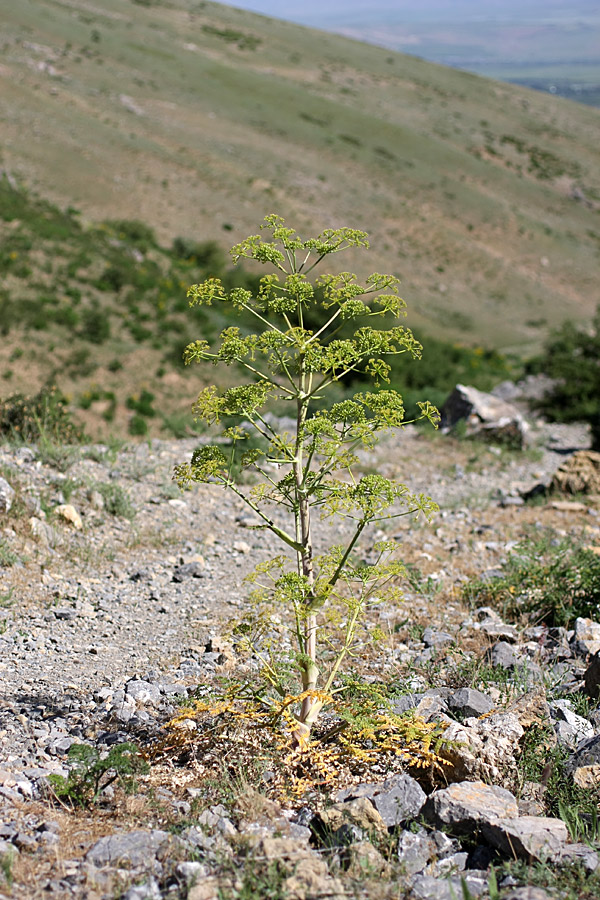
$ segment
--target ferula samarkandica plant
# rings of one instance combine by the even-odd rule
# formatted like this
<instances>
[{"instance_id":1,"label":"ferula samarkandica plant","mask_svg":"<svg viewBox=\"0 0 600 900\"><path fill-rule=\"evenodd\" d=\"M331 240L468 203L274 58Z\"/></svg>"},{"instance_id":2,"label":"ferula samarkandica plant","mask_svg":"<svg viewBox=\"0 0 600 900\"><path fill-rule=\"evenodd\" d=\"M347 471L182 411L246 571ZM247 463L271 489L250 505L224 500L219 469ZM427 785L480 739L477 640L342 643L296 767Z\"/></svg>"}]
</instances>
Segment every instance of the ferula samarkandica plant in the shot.
<instances>
[{"instance_id":1,"label":"ferula samarkandica plant","mask_svg":"<svg viewBox=\"0 0 600 900\"><path fill-rule=\"evenodd\" d=\"M405 303L398 295L398 278L374 272L362 285L352 273L322 274L311 281L309 277L328 257L353 247L369 248L365 232L347 227L325 230L316 238L303 239L278 216L270 214L262 227L269 236L252 235L231 249L233 259L249 258L268 265L271 271L260 279L258 293L240 287L226 292L220 280L212 277L188 290L191 305L227 304L254 317L257 331L244 334L237 326L224 329L215 348L202 339L189 344L185 352L185 362L236 365L248 373L248 382L220 391L215 386L202 389L193 410L198 418L214 426L226 417L240 423L222 431L229 443L197 448L189 462L176 467L175 478L183 488L194 482L218 483L241 498L260 520L259 527L269 531L282 543L282 554L258 566L253 577L257 590L278 621L286 615L294 650L291 661L286 659L247 622L244 629L263 664L264 701L286 713L296 744L304 745L322 709L335 701L344 664L348 660L370 604L398 599L397 581L405 569L394 557L395 542L377 542L369 564L355 560L355 550L367 527L401 516L421 514L428 518L438 507L428 496L412 494L404 484L376 474L359 474L357 450L373 447L380 433L406 425L402 396L389 387L390 357L403 353L419 359L423 349L410 330L399 324L375 329L405 315ZM317 556L313 549L316 512L320 521L336 516L347 521L348 540ZM364 390L347 399L327 404L329 389L353 374L373 383L373 390ZM267 409L279 400L288 401L293 411L294 428L281 431ZM440 415L429 402L422 402L419 415L436 426ZM240 466L257 474L254 485L241 485L234 476ZM264 449L243 449L253 429L262 437ZM296 673L299 691L289 690L290 671ZM262 616L263 637L267 636L269 616ZM273 504L286 514L272 516Z\"/></svg>"}]
</instances>

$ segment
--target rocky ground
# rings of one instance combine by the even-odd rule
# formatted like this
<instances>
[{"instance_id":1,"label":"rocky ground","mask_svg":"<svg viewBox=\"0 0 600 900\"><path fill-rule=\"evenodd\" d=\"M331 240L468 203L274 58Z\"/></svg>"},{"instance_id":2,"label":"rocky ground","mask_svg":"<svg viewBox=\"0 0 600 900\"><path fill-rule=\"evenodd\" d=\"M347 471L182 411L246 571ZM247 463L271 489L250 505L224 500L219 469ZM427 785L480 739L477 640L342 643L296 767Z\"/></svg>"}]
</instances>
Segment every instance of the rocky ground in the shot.
<instances>
[{"instance_id":1,"label":"rocky ground","mask_svg":"<svg viewBox=\"0 0 600 900\"><path fill-rule=\"evenodd\" d=\"M600 712L595 707L595 654L600 648L600 624L580 616L572 627L551 629L526 620L504 621L500 610L467 605L461 589L473 579L496 573L521 539L546 529L600 547L600 508L597 496L539 495L528 503L523 499L536 484L545 483L572 452L588 444L585 428L536 424L523 452L409 429L382 442L362 463L364 471L380 471L434 497L441 509L431 526L405 519L388 530L410 570L403 606L374 613L386 637L375 646L365 645L361 673L366 680L399 684L396 708L447 726L444 777L380 766L300 799L273 795L266 772L257 777L246 756L223 759L221 774L190 753L169 752L167 724L185 700L239 666L228 632L245 607L244 575L276 549L263 532L255 531L242 503L209 485L181 494L171 481L173 466L187 458L198 440L71 448L0 447L0 895L18 898L50 897L209 900L213 898L412 897L422 900L478 896L519 900L598 895L598 857L590 843L573 838L600 835L593 821L574 822L572 814L548 815L552 773L527 768L524 752L537 732L548 742L548 753L564 749L566 775L578 789L594 790L600 761ZM70 774L69 747L80 744L98 749L99 760L128 740L137 743L151 763L130 794L116 781L82 809L52 795L48 776ZM318 535L322 545L339 539L341 526L328 523ZM357 550L367 559L377 535L370 535Z\"/></svg>"}]
</instances>

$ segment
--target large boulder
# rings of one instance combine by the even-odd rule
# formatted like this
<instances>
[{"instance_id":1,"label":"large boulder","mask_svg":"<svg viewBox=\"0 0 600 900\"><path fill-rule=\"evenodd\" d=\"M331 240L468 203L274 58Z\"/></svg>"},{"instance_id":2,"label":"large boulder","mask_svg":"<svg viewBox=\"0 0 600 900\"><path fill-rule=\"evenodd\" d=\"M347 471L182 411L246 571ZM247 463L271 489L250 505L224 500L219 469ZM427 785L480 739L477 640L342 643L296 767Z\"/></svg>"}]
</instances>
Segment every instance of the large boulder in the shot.
<instances>
[{"instance_id":1,"label":"large boulder","mask_svg":"<svg viewBox=\"0 0 600 900\"><path fill-rule=\"evenodd\" d=\"M506 444L510 446L520 448L524 445L528 426L518 409L506 401L472 387L458 384L447 399L441 409L441 430L447 432L460 422L465 422L466 435Z\"/></svg>"}]
</instances>

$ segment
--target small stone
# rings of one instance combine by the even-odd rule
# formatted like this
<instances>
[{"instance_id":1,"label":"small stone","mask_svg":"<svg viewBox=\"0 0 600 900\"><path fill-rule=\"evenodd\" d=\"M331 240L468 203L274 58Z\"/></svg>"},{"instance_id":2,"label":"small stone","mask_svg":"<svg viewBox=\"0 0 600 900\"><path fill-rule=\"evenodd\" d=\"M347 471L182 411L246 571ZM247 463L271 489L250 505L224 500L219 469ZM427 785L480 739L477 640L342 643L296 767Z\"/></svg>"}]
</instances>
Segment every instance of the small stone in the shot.
<instances>
[{"instance_id":1,"label":"small stone","mask_svg":"<svg viewBox=\"0 0 600 900\"><path fill-rule=\"evenodd\" d=\"M73 505L69 504L61 504L55 508L56 514L67 521L72 524L75 529L80 530L83 528L83 523L80 515Z\"/></svg>"},{"instance_id":2,"label":"small stone","mask_svg":"<svg viewBox=\"0 0 600 900\"><path fill-rule=\"evenodd\" d=\"M368 841L363 841L355 844L348 848L347 854L348 866L347 871L350 876L357 879L368 877L379 876L384 877L389 875L390 871L390 866L378 850Z\"/></svg>"},{"instance_id":3,"label":"small stone","mask_svg":"<svg viewBox=\"0 0 600 900\"><path fill-rule=\"evenodd\" d=\"M558 700L549 704L550 713L554 722L554 730L557 737L558 744L563 747L574 749L582 739L593 737L594 733L593 727L589 721L583 717L576 714L569 708L570 704L564 700Z\"/></svg>"},{"instance_id":4,"label":"small stone","mask_svg":"<svg viewBox=\"0 0 600 900\"><path fill-rule=\"evenodd\" d=\"M199 880L207 877L209 873L208 867L201 863L193 861L179 863L176 868L176 871L180 878L182 878L188 886L197 883Z\"/></svg>"},{"instance_id":5,"label":"small stone","mask_svg":"<svg viewBox=\"0 0 600 900\"><path fill-rule=\"evenodd\" d=\"M227 837L232 837L237 835L237 830L227 815L227 810L223 805L218 805L206 810L198 816L198 823L214 831L215 830Z\"/></svg>"},{"instance_id":6,"label":"small stone","mask_svg":"<svg viewBox=\"0 0 600 900\"><path fill-rule=\"evenodd\" d=\"M512 713L498 713L482 719L469 718L463 723L454 722L448 726L443 737L448 743L439 751L453 766L445 769L446 778L458 781L473 780L498 781L507 770L514 770L516 764L515 757L519 749L519 743L524 734L524 729L516 715Z\"/></svg>"},{"instance_id":7,"label":"small stone","mask_svg":"<svg viewBox=\"0 0 600 900\"><path fill-rule=\"evenodd\" d=\"M598 699L600 696L600 650L592 656L587 669L584 674L584 684L586 693L593 699Z\"/></svg>"},{"instance_id":8,"label":"small stone","mask_svg":"<svg viewBox=\"0 0 600 900\"><path fill-rule=\"evenodd\" d=\"M381 816L368 799L364 797L360 797L345 803L338 803L321 811L318 818L325 827L331 831L335 831L346 823L354 824L368 833L374 830L381 832L386 832L387 828Z\"/></svg>"},{"instance_id":9,"label":"small stone","mask_svg":"<svg viewBox=\"0 0 600 900\"><path fill-rule=\"evenodd\" d=\"M551 484L552 489L571 494L600 494L600 453L589 450L582 450L573 454L557 469Z\"/></svg>"},{"instance_id":10,"label":"small stone","mask_svg":"<svg viewBox=\"0 0 600 900\"><path fill-rule=\"evenodd\" d=\"M504 641L499 641L488 651L487 658L492 665L501 667L508 670L515 668L519 661L511 645Z\"/></svg>"},{"instance_id":11,"label":"small stone","mask_svg":"<svg viewBox=\"0 0 600 900\"><path fill-rule=\"evenodd\" d=\"M581 843L566 844L561 850L560 855L556 857L554 861L559 864L570 865L577 863L581 864L586 870L590 874L596 871L600 863L600 859L597 851L587 844Z\"/></svg>"},{"instance_id":12,"label":"small stone","mask_svg":"<svg viewBox=\"0 0 600 900\"><path fill-rule=\"evenodd\" d=\"M441 409L441 431L449 431L460 421L464 421L467 435L501 443L521 449L524 444L528 426L516 407L496 397L469 386L458 384L444 403Z\"/></svg>"},{"instance_id":13,"label":"small stone","mask_svg":"<svg viewBox=\"0 0 600 900\"><path fill-rule=\"evenodd\" d=\"M172 578L173 582L180 583L191 578L205 578L205 565L197 561L178 566L174 569Z\"/></svg>"},{"instance_id":14,"label":"small stone","mask_svg":"<svg viewBox=\"0 0 600 900\"><path fill-rule=\"evenodd\" d=\"M150 879L129 888L126 893L122 895L122 900L161 900L161 893L159 885L154 878Z\"/></svg>"},{"instance_id":15,"label":"small stone","mask_svg":"<svg viewBox=\"0 0 600 900\"><path fill-rule=\"evenodd\" d=\"M515 642L518 638L518 630L513 626L499 621L489 620L485 620L479 625L479 630L491 638L501 639L508 642Z\"/></svg>"},{"instance_id":16,"label":"small stone","mask_svg":"<svg viewBox=\"0 0 600 900\"><path fill-rule=\"evenodd\" d=\"M99 511L104 509L105 505L104 499L101 493L97 490L92 490L88 492L88 499L92 508Z\"/></svg>"},{"instance_id":17,"label":"small stone","mask_svg":"<svg viewBox=\"0 0 600 900\"><path fill-rule=\"evenodd\" d=\"M572 642L575 651L586 657L597 653L600 649L600 624L589 618L578 617L575 621L574 630L574 634Z\"/></svg>"},{"instance_id":18,"label":"small stone","mask_svg":"<svg viewBox=\"0 0 600 900\"><path fill-rule=\"evenodd\" d=\"M446 877L454 873L463 871L466 867L469 853L462 851L453 854L438 861L435 866L435 873L437 877Z\"/></svg>"},{"instance_id":19,"label":"small stone","mask_svg":"<svg viewBox=\"0 0 600 900\"><path fill-rule=\"evenodd\" d=\"M463 880L472 897L478 897L483 894L487 886L487 880L478 875L464 873L464 876L439 879L429 875L421 874L416 877L411 884L411 896L419 900L456 900L464 895L462 884Z\"/></svg>"},{"instance_id":20,"label":"small stone","mask_svg":"<svg viewBox=\"0 0 600 900\"><path fill-rule=\"evenodd\" d=\"M584 739L578 745L575 751L568 760L567 765L568 770L572 772L579 767L586 767L595 766L600 764L600 734L593 737Z\"/></svg>"},{"instance_id":21,"label":"small stone","mask_svg":"<svg viewBox=\"0 0 600 900\"><path fill-rule=\"evenodd\" d=\"M410 877L415 875L424 870L435 853L435 845L424 829L421 829L415 833L408 831L401 832L398 843L398 857L405 874Z\"/></svg>"},{"instance_id":22,"label":"small stone","mask_svg":"<svg viewBox=\"0 0 600 900\"><path fill-rule=\"evenodd\" d=\"M572 777L575 784L579 787L586 790L590 790L596 787L600 784L600 764L592 764L594 765L581 766L574 769L572 773Z\"/></svg>"},{"instance_id":23,"label":"small stone","mask_svg":"<svg viewBox=\"0 0 600 900\"><path fill-rule=\"evenodd\" d=\"M137 702L144 704L155 704L159 702L161 694L158 686L142 680L132 680L126 686L126 691L127 695Z\"/></svg>"},{"instance_id":24,"label":"small stone","mask_svg":"<svg viewBox=\"0 0 600 900\"><path fill-rule=\"evenodd\" d=\"M243 554L247 554L251 552L251 547L247 542L243 541L234 541L233 546L233 550L239 553Z\"/></svg>"},{"instance_id":25,"label":"small stone","mask_svg":"<svg viewBox=\"0 0 600 900\"><path fill-rule=\"evenodd\" d=\"M45 522L39 518L32 516L29 520L32 533L43 545L50 549L56 548L60 541L60 537L57 531Z\"/></svg>"},{"instance_id":26,"label":"small stone","mask_svg":"<svg viewBox=\"0 0 600 900\"><path fill-rule=\"evenodd\" d=\"M38 844L37 839L23 832L18 832L16 836L12 839L14 844L20 851L36 851Z\"/></svg>"},{"instance_id":27,"label":"small stone","mask_svg":"<svg viewBox=\"0 0 600 900\"><path fill-rule=\"evenodd\" d=\"M212 876L207 878L202 879L199 883L194 884L189 890L187 894L187 900L218 900L222 897L220 881L217 877Z\"/></svg>"},{"instance_id":28,"label":"small stone","mask_svg":"<svg viewBox=\"0 0 600 900\"><path fill-rule=\"evenodd\" d=\"M372 799L373 804L385 824L389 828L397 826L408 820L416 818L421 810L427 799L426 795L416 780L404 773L402 773L387 779L382 788Z\"/></svg>"},{"instance_id":29,"label":"small stone","mask_svg":"<svg viewBox=\"0 0 600 900\"><path fill-rule=\"evenodd\" d=\"M0 477L0 513L8 513L10 510L16 493L12 487L4 478Z\"/></svg>"},{"instance_id":30,"label":"small stone","mask_svg":"<svg viewBox=\"0 0 600 900\"><path fill-rule=\"evenodd\" d=\"M86 855L87 860L97 866L112 865L118 867L124 865L135 867L143 866L151 860L155 858L156 854L169 839L169 834L159 830L149 831L135 830L127 833L115 833L102 838L93 845Z\"/></svg>"},{"instance_id":31,"label":"small stone","mask_svg":"<svg viewBox=\"0 0 600 900\"><path fill-rule=\"evenodd\" d=\"M442 631L438 631L430 627L426 627L423 633L423 641L427 647L440 648L453 644L455 641L454 637L449 633Z\"/></svg>"},{"instance_id":32,"label":"small stone","mask_svg":"<svg viewBox=\"0 0 600 900\"><path fill-rule=\"evenodd\" d=\"M470 688L462 688L454 692L447 702L448 707L464 717L479 717L488 713L493 709L492 701L483 693L477 690Z\"/></svg>"},{"instance_id":33,"label":"small stone","mask_svg":"<svg viewBox=\"0 0 600 900\"><path fill-rule=\"evenodd\" d=\"M555 895L549 893L542 888L529 885L514 889L503 895L503 900L555 900Z\"/></svg>"}]
</instances>

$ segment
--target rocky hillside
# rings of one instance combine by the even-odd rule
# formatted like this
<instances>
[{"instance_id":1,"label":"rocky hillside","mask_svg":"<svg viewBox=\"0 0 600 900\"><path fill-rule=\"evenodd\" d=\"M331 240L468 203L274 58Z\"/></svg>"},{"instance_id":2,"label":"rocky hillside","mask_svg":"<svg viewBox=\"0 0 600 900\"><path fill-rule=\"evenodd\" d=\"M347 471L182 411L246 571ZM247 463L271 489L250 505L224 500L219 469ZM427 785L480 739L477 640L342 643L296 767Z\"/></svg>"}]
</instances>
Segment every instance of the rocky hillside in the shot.
<instances>
[{"instance_id":1,"label":"rocky hillside","mask_svg":"<svg viewBox=\"0 0 600 900\"><path fill-rule=\"evenodd\" d=\"M0 895L13 898L120 898L124 900L359 897L557 899L598 896L598 784L600 660L600 509L597 495L550 492L552 475L587 440L585 429L534 423L523 451L407 429L362 458L362 471L378 471L434 496L442 508L431 527L403 519L389 531L407 567L403 604L374 608L345 681L349 700L388 718L403 739L393 752L378 733L366 734L328 715L307 751L291 751L277 730L251 715L239 719L222 698L256 679L256 664L230 629L246 609L244 576L275 549L249 518L242 504L209 485L182 495L171 480L173 466L187 457L198 440L158 441L112 449L106 446L0 448L0 483ZM320 547L338 540L341 526L328 526L316 535ZM366 560L378 535L369 535L356 550Z\"/></svg>"}]
</instances>

